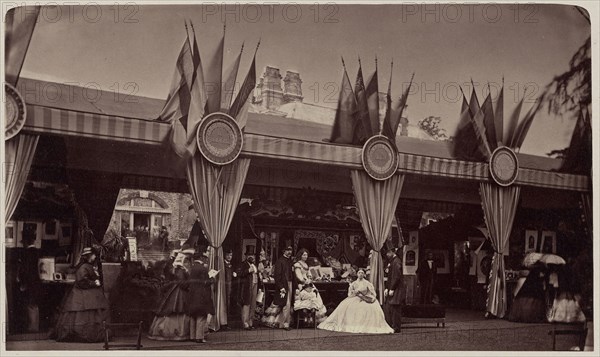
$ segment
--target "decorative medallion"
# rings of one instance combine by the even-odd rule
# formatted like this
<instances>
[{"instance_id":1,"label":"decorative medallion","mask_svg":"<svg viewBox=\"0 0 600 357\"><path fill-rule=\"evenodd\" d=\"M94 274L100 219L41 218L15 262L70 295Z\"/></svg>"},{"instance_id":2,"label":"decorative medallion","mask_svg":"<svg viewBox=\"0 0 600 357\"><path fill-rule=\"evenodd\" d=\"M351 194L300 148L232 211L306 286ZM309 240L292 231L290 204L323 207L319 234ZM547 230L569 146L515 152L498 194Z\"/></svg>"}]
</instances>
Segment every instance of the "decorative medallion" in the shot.
<instances>
[{"instance_id":1,"label":"decorative medallion","mask_svg":"<svg viewBox=\"0 0 600 357\"><path fill-rule=\"evenodd\" d=\"M367 140L363 147L362 154L361 156L364 169L373 179L380 180L386 180L396 173L398 166L398 156L397 151L391 141L386 136L380 135L376 135Z\"/></svg>"},{"instance_id":2,"label":"decorative medallion","mask_svg":"<svg viewBox=\"0 0 600 357\"><path fill-rule=\"evenodd\" d=\"M236 121L230 115L220 112L216 112L205 117L200 124L196 134L197 144L200 151L205 158L213 164L224 165L231 163L238 157L241 152L243 141L243 134Z\"/></svg>"},{"instance_id":3,"label":"decorative medallion","mask_svg":"<svg viewBox=\"0 0 600 357\"><path fill-rule=\"evenodd\" d=\"M25 102L16 88L5 82L5 95L6 99L5 104L5 116L6 120L5 133L5 140L11 139L13 137L18 134L25 124L26 114L26 109Z\"/></svg>"},{"instance_id":4,"label":"decorative medallion","mask_svg":"<svg viewBox=\"0 0 600 357\"><path fill-rule=\"evenodd\" d=\"M516 155L513 150L505 146L501 146L494 150L490 159L489 166L490 172L492 177L496 183L502 186L508 186L514 183L518 174L518 160Z\"/></svg>"}]
</instances>

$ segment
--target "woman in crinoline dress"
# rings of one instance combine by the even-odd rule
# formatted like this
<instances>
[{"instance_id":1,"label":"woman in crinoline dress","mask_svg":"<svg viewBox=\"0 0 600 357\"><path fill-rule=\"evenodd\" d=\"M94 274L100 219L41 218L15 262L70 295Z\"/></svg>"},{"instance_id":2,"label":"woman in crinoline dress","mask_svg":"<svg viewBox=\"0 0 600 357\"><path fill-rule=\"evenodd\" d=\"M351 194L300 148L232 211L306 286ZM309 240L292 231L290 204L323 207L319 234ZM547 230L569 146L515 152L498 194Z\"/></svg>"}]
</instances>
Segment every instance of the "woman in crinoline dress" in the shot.
<instances>
[{"instance_id":1,"label":"woman in crinoline dress","mask_svg":"<svg viewBox=\"0 0 600 357\"><path fill-rule=\"evenodd\" d=\"M305 309L310 310L315 309L315 323L320 323L326 319L326 314L327 310L318 291L311 282L312 278L309 272L307 261L309 255L307 249L301 249L296 256L296 263L293 264L294 278L297 285L296 296L294 304L294 311ZM303 286L307 284L311 286L305 290Z\"/></svg>"},{"instance_id":2,"label":"woman in crinoline dress","mask_svg":"<svg viewBox=\"0 0 600 357\"><path fill-rule=\"evenodd\" d=\"M169 282L165 288L165 293L156 313L156 315L149 329L148 338L155 340L167 340L182 341L190 339L190 316L185 313L187 301L187 291L183 288L189 276L185 266L191 263L184 264L181 260L173 263L174 278L173 281Z\"/></svg>"},{"instance_id":3,"label":"woman in crinoline dress","mask_svg":"<svg viewBox=\"0 0 600 357\"><path fill-rule=\"evenodd\" d=\"M526 270L522 271L520 280L514 293L515 297L508 316L508 320L515 322L526 322L530 323L545 322L546 318L545 287L545 268L540 264L536 264L530 271Z\"/></svg>"},{"instance_id":4,"label":"woman in crinoline dress","mask_svg":"<svg viewBox=\"0 0 600 357\"><path fill-rule=\"evenodd\" d=\"M385 320L384 313L381 307L377 301L374 287L370 282L365 279L365 270L360 268L357 272L357 280L350 284L348 292L348 297L342 301L329 317L325 321L318 325L319 329L342 332L359 333L386 334L391 334L395 331L389 326Z\"/></svg>"},{"instance_id":5,"label":"woman in crinoline dress","mask_svg":"<svg viewBox=\"0 0 600 357\"><path fill-rule=\"evenodd\" d=\"M581 296L578 292L571 269L567 266L556 267L558 275L558 286L556 298L554 299L548 318L549 322L568 323L585 322L586 318L583 312L580 304Z\"/></svg>"}]
</instances>

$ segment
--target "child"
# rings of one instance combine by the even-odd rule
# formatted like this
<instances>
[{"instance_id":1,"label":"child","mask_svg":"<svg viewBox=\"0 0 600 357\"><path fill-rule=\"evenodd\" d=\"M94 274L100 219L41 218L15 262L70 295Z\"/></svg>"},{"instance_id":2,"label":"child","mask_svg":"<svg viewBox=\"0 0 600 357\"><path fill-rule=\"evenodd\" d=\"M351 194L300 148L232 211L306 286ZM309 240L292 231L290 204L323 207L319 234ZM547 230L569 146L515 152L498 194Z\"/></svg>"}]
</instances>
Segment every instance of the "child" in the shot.
<instances>
[{"instance_id":1,"label":"child","mask_svg":"<svg viewBox=\"0 0 600 357\"><path fill-rule=\"evenodd\" d=\"M312 283L308 283L303 285L300 290L296 292L295 300L294 305L294 311L297 311L305 309L308 310L316 310L316 323L318 324L325 320L327 310L318 292ZM308 323L312 323L312 321L307 321Z\"/></svg>"}]
</instances>

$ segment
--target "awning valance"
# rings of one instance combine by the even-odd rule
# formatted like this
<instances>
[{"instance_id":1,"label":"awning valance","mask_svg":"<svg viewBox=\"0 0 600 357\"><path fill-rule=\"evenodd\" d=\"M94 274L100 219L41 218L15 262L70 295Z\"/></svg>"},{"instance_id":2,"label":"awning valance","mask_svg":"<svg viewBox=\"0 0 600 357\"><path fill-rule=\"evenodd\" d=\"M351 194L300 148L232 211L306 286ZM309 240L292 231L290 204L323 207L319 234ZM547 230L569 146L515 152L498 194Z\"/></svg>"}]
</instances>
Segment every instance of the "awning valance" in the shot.
<instances>
[{"instance_id":1,"label":"awning valance","mask_svg":"<svg viewBox=\"0 0 600 357\"><path fill-rule=\"evenodd\" d=\"M24 131L41 134L45 133L156 145L163 145L170 131L169 123L151 121L37 106L27 105L28 115ZM242 156L249 157L260 157L312 163L357 169L361 169L361 147L338 145L323 142L292 139L245 132ZM399 173L448 177L467 180L482 181L489 181L488 163L465 161L414 154L399 153ZM521 168L515 184L586 192L590 190L590 182L587 176L526 168Z\"/></svg>"}]
</instances>

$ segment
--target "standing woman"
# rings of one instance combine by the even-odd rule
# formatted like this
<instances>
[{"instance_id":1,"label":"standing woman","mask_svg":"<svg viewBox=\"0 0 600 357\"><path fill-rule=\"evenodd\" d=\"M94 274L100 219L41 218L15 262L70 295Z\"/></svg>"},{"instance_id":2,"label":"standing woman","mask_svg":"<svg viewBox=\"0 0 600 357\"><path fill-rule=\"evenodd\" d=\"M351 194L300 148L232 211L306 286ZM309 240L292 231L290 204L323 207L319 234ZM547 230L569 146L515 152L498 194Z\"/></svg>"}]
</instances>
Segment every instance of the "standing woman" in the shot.
<instances>
[{"instance_id":1,"label":"standing woman","mask_svg":"<svg viewBox=\"0 0 600 357\"><path fill-rule=\"evenodd\" d=\"M255 257L250 254L242 265L239 276L240 277L241 287L242 317L243 327L245 330L254 329L253 323L256 307L256 301L258 285L258 270L255 264Z\"/></svg>"},{"instance_id":2,"label":"standing woman","mask_svg":"<svg viewBox=\"0 0 600 357\"><path fill-rule=\"evenodd\" d=\"M206 343L205 336L205 332L207 329L207 318L208 314L214 315L215 311L213 303L211 285L215 282L214 278L209 277L209 268L207 263L203 256L202 246L200 250L194 257L194 261L191 267L190 276L187 284L188 290L187 309L187 313L190 317L190 338L198 343Z\"/></svg>"},{"instance_id":3,"label":"standing woman","mask_svg":"<svg viewBox=\"0 0 600 357\"><path fill-rule=\"evenodd\" d=\"M304 288L304 285L312 285L312 277L309 271L309 267L307 261L309 254L307 249L301 248L296 257L296 261L293 266L295 281L298 293L302 292ZM315 315L317 324L325 320L327 310L317 289L313 286L314 294L313 305L316 310ZM300 303L297 307L294 302L294 311L303 309L305 305Z\"/></svg>"},{"instance_id":4,"label":"standing woman","mask_svg":"<svg viewBox=\"0 0 600 357\"><path fill-rule=\"evenodd\" d=\"M90 247L85 247L81 254L81 262L78 264L76 272L76 282L65 301L55 329L56 341L63 341L99 342L104 340L103 327L103 321L107 320L108 316L108 302L103 292L99 275L93 264L96 260L96 256Z\"/></svg>"}]
</instances>

